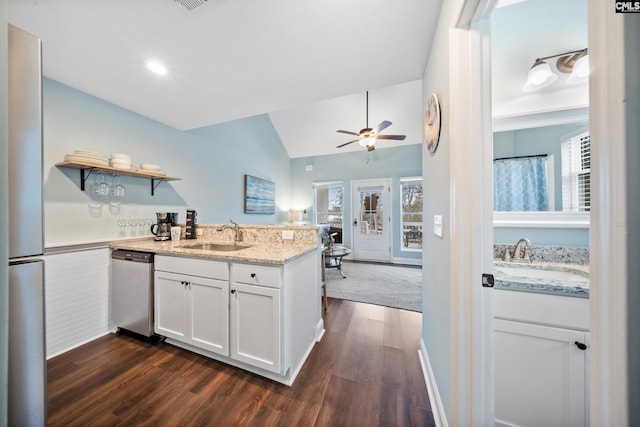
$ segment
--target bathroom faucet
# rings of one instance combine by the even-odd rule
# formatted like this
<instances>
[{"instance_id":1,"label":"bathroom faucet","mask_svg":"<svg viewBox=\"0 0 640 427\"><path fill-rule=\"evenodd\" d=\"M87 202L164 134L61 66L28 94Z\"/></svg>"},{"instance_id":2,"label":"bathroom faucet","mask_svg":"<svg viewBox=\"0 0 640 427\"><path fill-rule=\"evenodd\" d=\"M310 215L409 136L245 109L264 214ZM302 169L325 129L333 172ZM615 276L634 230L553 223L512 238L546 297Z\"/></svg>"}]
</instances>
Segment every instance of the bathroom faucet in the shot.
<instances>
[{"instance_id":1,"label":"bathroom faucet","mask_svg":"<svg viewBox=\"0 0 640 427\"><path fill-rule=\"evenodd\" d=\"M235 234L234 241L236 242L240 242L240 234L239 225L232 220L230 218L230 224L225 224L218 228L218 231L224 231L225 229L233 226L234 228Z\"/></svg>"},{"instance_id":2,"label":"bathroom faucet","mask_svg":"<svg viewBox=\"0 0 640 427\"><path fill-rule=\"evenodd\" d=\"M526 238L522 238L518 240L516 245L511 259L516 262L531 262L529 254L529 250L532 246L530 240ZM507 247L505 254L504 260L509 260L509 252Z\"/></svg>"}]
</instances>

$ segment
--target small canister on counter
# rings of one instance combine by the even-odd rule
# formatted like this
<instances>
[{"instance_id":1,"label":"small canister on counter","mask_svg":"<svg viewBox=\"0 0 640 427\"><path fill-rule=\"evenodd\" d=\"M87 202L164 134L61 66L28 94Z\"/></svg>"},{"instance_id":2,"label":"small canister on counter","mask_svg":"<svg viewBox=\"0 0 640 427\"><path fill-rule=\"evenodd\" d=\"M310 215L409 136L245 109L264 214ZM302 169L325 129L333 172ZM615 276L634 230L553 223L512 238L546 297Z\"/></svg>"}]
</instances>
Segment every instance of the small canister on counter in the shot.
<instances>
[{"instance_id":1,"label":"small canister on counter","mask_svg":"<svg viewBox=\"0 0 640 427\"><path fill-rule=\"evenodd\" d=\"M196 239L196 233L197 213L195 210L187 210L186 217L186 222L185 239Z\"/></svg>"}]
</instances>

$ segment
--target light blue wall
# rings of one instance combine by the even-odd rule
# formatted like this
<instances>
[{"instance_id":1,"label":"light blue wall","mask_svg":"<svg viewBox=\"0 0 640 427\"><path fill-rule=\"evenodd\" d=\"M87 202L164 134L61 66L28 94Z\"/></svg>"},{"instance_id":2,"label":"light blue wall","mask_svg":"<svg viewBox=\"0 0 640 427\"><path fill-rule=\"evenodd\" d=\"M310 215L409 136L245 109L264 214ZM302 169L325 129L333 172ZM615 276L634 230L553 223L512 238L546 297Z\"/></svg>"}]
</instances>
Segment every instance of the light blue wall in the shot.
<instances>
[{"instance_id":1,"label":"light blue wall","mask_svg":"<svg viewBox=\"0 0 640 427\"><path fill-rule=\"evenodd\" d=\"M313 223L313 183L325 181L344 181L344 220L343 243L351 247L352 237L352 229L349 225L352 219L351 206L351 194L350 183L354 180L382 178L392 178L392 184L392 217L393 237L392 254L393 258L413 259L417 260L421 258L421 252L402 251L400 241L400 177L422 176L421 154L423 144L413 144L387 149L378 149L369 153L365 150L331 155L297 158L291 159L291 209L307 209L308 214L304 222ZM304 170L307 165L312 166L313 170L309 171ZM430 203L426 197L424 204Z\"/></svg>"},{"instance_id":2,"label":"light blue wall","mask_svg":"<svg viewBox=\"0 0 640 427\"><path fill-rule=\"evenodd\" d=\"M569 228L565 229L553 228L526 228L494 227L494 244L502 244L515 245L518 240L524 237L528 238L534 246L554 246L578 248L589 248L589 229L582 228L582 229Z\"/></svg>"},{"instance_id":3,"label":"light blue wall","mask_svg":"<svg viewBox=\"0 0 640 427\"><path fill-rule=\"evenodd\" d=\"M199 223L225 223L231 218L240 223L278 223L280 215L244 215L243 210L243 174L249 174L275 182L277 205L289 205L289 160L269 119L265 116L258 116L187 132L179 131L49 79L44 80L44 90L45 241L47 246L142 235L149 235L147 227L118 227L118 219L155 218L156 211L174 211L179 213L179 221L184 223L187 209L197 209ZM99 208L90 208L90 191L80 192L79 170L54 166L75 149L81 149L109 153L115 152L131 154L135 168L141 163L159 164L170 176L182 177L182 181L161 182L154 197L150 195L150 180L123 176L122 183L127 187L122 205L118 208L106 204ZM94 181L90 176L87 191Z\"/></svg>"},{"instance_id":4,"label":"light blue wall","mask_svg":"<svg viewBox=\"0 0 640 427\"><path fill-rule=\"evenodd\" d=\"M440 101L442 121L439 146L435 154L430 154L427 149L422 154L424 199L429 201L424 208L424 229L428 229L434 215L442 215L444 228L443 239L438 238L431 233L424 233L423 270L423 305L422 338L425 345L447 418L450 418L452 373L451 368L451 288L450 284L451 252L451 225L450 196L451 189L450 146L450 65L450 26L454 19L454 13L460 6L461 1L443 1L434 40L423 77L423 100L435 92Z\"/></svg>"}]
</instances>

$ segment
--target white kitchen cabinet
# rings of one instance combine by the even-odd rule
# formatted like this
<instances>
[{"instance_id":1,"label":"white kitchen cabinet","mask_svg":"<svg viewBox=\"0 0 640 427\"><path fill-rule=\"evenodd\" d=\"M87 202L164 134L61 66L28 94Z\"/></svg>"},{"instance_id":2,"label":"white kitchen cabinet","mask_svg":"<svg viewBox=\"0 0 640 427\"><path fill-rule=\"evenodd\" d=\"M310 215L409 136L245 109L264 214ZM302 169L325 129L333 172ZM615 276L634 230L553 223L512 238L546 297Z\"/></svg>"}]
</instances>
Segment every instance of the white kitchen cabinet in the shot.
<instances>
[{"instance_id":1,"label":"white kitchen cabinet","mask_svg":"<svg viewBox=\"0 0 640 427\"><path fill-rule=\"evenodd\" d=\"M532 294L510 291L496 291L494 301L494 344L495 418L496 426L588 426L588 375L589 334L585 327L583 314L582 305L588 305L588 300L561 296ZM550 307L561 311L553 314Z\"/></svg>"},{"instance_id":2,"label":"white kitchen cabinet","mask_svg":"<svg viewBox=\"0 0 640 427\"><path fill-rule=\"evenodd\" d=\"M283 271L283 267L237 263L233 263L231 267L232 282L231 287L231 357L237 360L266 370L271 372L280 373L282 364L281 358L282 352L282 321L283 317L281 297L281 291Z\"/></svg>"},{"instance_id":3,"label":"white kitchen cabinet","mask_svg":"<svg viewBox=\"0 0 640 427\"><path fill-rule=\"evenodd\" d=\"M231 287L231 357L237 360L278 374L281 370L281 358L282 350L281 327L282 318L281 307L281 294L280 289L234 282Z\"/></svg>"},{"instance_id":4,"label":"white kitchen cabinet","mask_svg":"<svg viewBox=\"0 0 640 427\"><path fill-rule=\"evenodd\" d=\"M178 257L167 262L157 255L155 277L155 330L158 334L225 356L229 355L229 283L226 263L209 264L216 261L190 260L184 259L184 264ZM226 280L185 274L185 271L216 276L216 271L223 271L222 277L227 276ZM163 272L162 268L175 270Z\"/></svg>"},{"instance_id":5,"label":"white kitchen cabinet","mask_svg":"<svg viewBox=\"0 0 640 427\"><path fill-rule=\"evenodd\" d=\"M319 252L311 251L283 264L261 264L159 255L155 256L155 331L167 338L167 342L289 385L293 382L323 330L320 303L320 274Z\"/></svg>"}]
</instances>

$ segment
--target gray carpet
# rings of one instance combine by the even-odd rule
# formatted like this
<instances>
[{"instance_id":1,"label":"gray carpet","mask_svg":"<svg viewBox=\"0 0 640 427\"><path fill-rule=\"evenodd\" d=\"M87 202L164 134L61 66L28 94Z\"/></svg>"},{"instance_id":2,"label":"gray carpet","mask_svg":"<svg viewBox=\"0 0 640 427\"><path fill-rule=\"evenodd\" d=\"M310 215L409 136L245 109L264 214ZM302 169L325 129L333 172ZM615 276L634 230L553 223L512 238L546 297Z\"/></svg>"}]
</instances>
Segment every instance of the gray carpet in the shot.
<instances>
[{"instance_id":1,"label":"gray carpet","mask_svg":"<svg viewBox=\"0 0 640 427\"><path fill-rule=\"evenodd\" d=\"M386 306L419 312L421 312L422 302L422 269L419 267L390 265L344 261L343 270L347 277L343 278L335 268L326 269L327 296L335 298Z\"/></svg>"}]
</instances>

